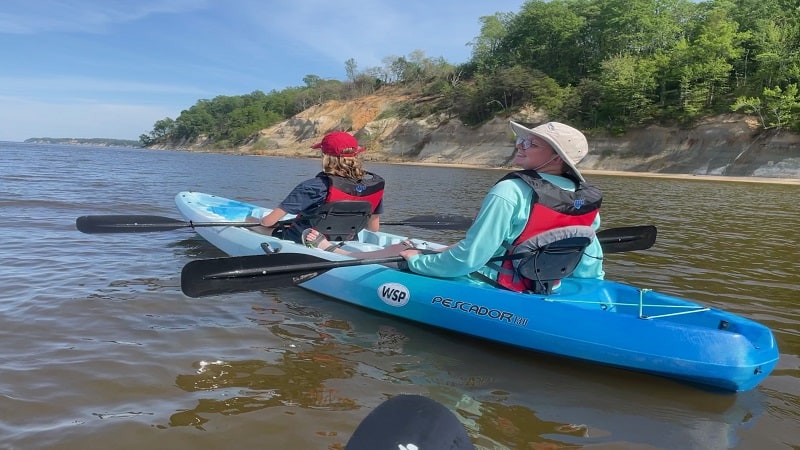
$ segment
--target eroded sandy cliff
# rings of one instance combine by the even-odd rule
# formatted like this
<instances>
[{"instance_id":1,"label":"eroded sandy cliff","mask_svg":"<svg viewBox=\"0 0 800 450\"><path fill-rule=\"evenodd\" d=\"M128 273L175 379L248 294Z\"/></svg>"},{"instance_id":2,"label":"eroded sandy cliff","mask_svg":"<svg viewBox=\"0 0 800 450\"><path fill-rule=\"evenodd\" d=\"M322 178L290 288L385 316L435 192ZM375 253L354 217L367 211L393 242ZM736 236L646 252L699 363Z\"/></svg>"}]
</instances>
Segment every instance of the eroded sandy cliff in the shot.
<instances>
[{"instance_id":1,"label":"eroded sandy cliff","mask_svg":"<svg viewBox=\"0 0 800 450\"><path fill-rule=\"evenodd\" d=\"M507 167L513 154L513 137L506 119L497 118L477 128L466 127L456 119L433 117L412 121L383 117L400 103L409 100L405 95L384 95L369 96L346 102L334 101L315 106L282 123L260 131L248 144L236 149L224 150L240 153L297 157L318 155L309 147L328 131L342 129L353 132L368 150L364 158L377 161L455 164L495 167ZM578 166L583 169L679 174L745 176L784 178L800 178L800 134L761 129L753 118L743 115L729 114L704 121L691 130L653 126L629 132L622 136L589 135L590 155ZM512 118L523 123L537 124L547 120L533 111L523 111ZM192 150L215 151L198 142L178 146Z\"/></svg>"}]
</instances>

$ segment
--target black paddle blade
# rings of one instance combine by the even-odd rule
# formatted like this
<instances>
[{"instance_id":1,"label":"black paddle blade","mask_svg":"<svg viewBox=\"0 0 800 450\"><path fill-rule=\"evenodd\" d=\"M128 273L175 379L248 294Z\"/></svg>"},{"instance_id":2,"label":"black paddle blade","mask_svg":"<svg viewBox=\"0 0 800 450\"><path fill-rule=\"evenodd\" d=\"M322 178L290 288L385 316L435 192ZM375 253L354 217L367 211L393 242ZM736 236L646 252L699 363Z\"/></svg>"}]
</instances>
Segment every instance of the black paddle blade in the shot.
<instances>
[{"instance_id":1,"label":"black paddle blade","mask_svg":"<svg viewBox=\"0 0 800 450\"><path fill-rule=\"evenodd\" d=\"M657 235L657 230L655 226L649 225L643 226L617 227L599 231L596 235L601 244L604 253L616 253L648 249L654 245Z\"/></svg>"},{"instance_id":2,"label":"black paddle blade","mask_svg":"<svg viewBox=\"0 0 800 450\"><path fill-rule=\"evenodd\" d=\"M324 259L312 255L293 253L281 253L273 255L258 255L238 257L225 257L191 261L183 267L181 275L181 288L184 294L190 297L200 297L219 294L255 291L271 288L294 286L322 274L337 266Z\"/></svg>"},{"instance_id":3,"label":"black paddle blade","mask_svg":"<svg viewBox=\"0 0 800 450\"><path fill-rule=\"evenodd\" d=\"M455 414L443 405L431 399L417 395L399 395L380 404L361 422L347 443L345 450L419 449L424 450L474 450L474 447L465 429Z\"/></svg>"},{"instance_id":4,"label":"black paddle blade","mask_svg":"<svg viewBox=\"0 0 800 450\"><path fill-rule=\"evenodd\" d=\"M165 217L146 215L91 215L78 217L76 221L76 226L79 231L90 234L107 233L127 233L146 232L169 231L185 227L191 227L189 223Z\"/></svg>"},{"instance_id":5,"label":"black paddle blade","mask_svg":"<svg viewBox=\"0 0 800 450\"><path fill-rule=\"evenodd\" d=\"M237 257L227 257L193 261L184 266L181 277L182 292L191 297L259 290L297 285L316 277L334 268L376 264L397 263L405 260L401 255L375 259L354 259L331 261L313 255L292 253L278 253L274 254Z\"/></svg>"}]
</instances>

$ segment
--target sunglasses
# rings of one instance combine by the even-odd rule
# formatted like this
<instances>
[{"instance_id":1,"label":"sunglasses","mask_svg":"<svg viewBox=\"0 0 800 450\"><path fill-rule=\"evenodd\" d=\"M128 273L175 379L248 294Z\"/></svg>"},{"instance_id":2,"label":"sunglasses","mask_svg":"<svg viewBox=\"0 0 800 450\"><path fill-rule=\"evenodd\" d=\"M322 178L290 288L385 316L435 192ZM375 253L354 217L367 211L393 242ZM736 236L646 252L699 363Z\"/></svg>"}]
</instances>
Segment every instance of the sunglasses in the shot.
<instances>
[{"instance_id":1,"label":"sunglasses","mask_svg":"<svg viewBox=\"0 0 800 450\"><path fill-rule=\"evenodd\" d=\"M516 144L515 144L518 148L521 144L524 150L528 150L532 147L542 148L543 146L540 144L535 142L528 138L526 138L518 137L516 140Z\"/></svg>"}]
</instances>

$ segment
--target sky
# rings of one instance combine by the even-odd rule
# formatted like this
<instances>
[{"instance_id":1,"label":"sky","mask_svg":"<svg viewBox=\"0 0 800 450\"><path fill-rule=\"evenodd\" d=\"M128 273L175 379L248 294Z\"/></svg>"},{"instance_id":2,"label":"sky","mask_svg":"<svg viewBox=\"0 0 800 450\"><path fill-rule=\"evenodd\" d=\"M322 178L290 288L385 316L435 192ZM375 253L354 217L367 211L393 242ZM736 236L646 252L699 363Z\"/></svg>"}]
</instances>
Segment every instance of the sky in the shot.
<instances>
[{"instance_id":1,"label":"sky","mask_svg":"<svg viewBox=\"0 0 800 450\"><path fill-rule=\"evenodd\" d=\"M500 12L519 12L525 0L462 0L456 3L425 0L1 0L0 5L0 141L20 142L32 137L137 139L151 131L156 121L169 117L174 119L201 99L247 94L259 90L266 93L304 85L303 78L311 74L326 79L345 80L345 60L354 59L358 70L381 66L385 57L406 56L419 49L429 58L442 57L453 65L469 61L471 54L470 42L480 35L480 17Z\"/></svg>"}]
</instances>

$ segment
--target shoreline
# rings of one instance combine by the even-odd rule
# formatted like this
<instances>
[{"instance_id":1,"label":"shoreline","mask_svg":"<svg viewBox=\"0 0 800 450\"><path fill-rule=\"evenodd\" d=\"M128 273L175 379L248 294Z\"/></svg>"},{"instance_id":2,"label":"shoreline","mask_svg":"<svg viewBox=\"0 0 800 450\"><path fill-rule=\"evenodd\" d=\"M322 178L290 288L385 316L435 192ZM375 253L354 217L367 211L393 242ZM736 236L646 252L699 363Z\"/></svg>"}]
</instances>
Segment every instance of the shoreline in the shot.
<instances>
[{"instance_id":1,"label":"shoreline","mask_svg":"<svg viewBox=\"0 0 800 450\"><path fill-rule=\"evenodd\" d=\"M580 172L585 175L618 176L622 176L648 178L658 178L688 180L709 181L739 182L781 184L786 185L800 185L800 179L795 178L749 177L736 176L714 175L674 174L666 173L636 172L590 169L585 169ZM413 162L405 161L365 160L365 164L374 163L439 167L463 168L472 169L495 170L511 171L516 169L509 167L492 167L468 164Z\"/></svg>"},{"instance_id":2,"label":"shoreline","mask_svg":"<svg viewBox=\"0 0 800 450\"><path fill-rule=\"evenodd\" d=\"M710 175L621 171L593 169L584 169L580 172L587 175L618 176L688 180L758 183L789 185L800 185L800 178L786 178L743 176ZM516 170L512 167L485 166L477 164L461 163L447 163L415 161L401 161L388 159L372 158L366 156L361 159L367 165L371 163L418 166L439 167L507 171ZM233 154L245 156L292 158L303 159L316 158L319 156L308 154L280 154L269 152L251 153L242 151L238 149L230 149L224 150L217 149L213 150L200 150L204 153L214 153ZM182 151L199 151L186 149L168 149Z\"/></svg>"},{"instance_id":3,"label":"shoreline","mask_svg":"<svg viewBox=\"0 0 800 450\"><path fill-rule=\"evenodd\" d=\"M793 178L751 177L716 175L673 174L638 172L610 171L606 170L587 170L580 171L585 174L590 174L616 176L625 176L655 178L708 181L744 182L755 183L766 183L790 185L800 185L800 179Z\"/></svg>"}]
</instances>

